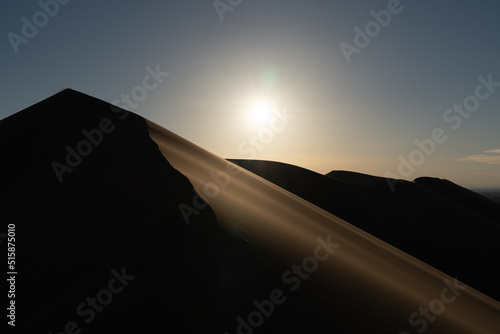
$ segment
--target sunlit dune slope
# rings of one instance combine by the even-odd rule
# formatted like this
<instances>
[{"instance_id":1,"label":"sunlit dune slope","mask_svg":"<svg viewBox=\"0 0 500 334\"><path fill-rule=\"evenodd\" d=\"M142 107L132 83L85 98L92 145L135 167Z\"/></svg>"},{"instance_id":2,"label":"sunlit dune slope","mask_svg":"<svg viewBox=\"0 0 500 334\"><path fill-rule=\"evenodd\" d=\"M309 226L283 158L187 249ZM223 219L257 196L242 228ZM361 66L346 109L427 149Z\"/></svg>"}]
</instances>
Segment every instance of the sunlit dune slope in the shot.
<instances>
[{"instance_id":1,"label":"sunlit dune slope","mask_svg":"<svg viewBox=\"0 0 500 334\"><path fill-rule=\"evenodd\" d=\"M174 167L190 179L198 193L203 194L213 209L220 224L240 238L247 240L250 245L282 265L284 269L291 263L296 263L310 256L317 242L316 238L329 236L342 245L317 270L309 280L318 282L322 289L325 305L331 305L333 301L346 298L343 306L351 309L351 315L357 313L358 320L368 319L373 331L384 330L396 330L405 324L409 315L422 305L426 305L440 294L446 275L351 225L339 218L263 179L257 177L252 173L242 170L236 175L231 176L226 171L234 167L229 162L202 149L149 121L151 139L155 141L166 158ZM499 304L471 288L460 302L450 304L449 310L432 325L436 332L487 332L498 325ZM221 180L218 190L211 193L208 185L216 185L213 175L218 175Z\"/></svg>"},{"instance_id":2,"label":"sunlit dune slope","mask_svg":"<svg viewBox=\"0 0 500 334\"><path fill-rule=\"evenodd\" d=\"M395 191L392 192L385 178L347 171L332 171L325 176L293 165L269 161L247 160L230 160L241 166L318 206L417 258L454 277L458 277L463 281L496 299L500 300L499 273L491 264L500 252L500 244L498 240L500 229L494 215L499 215L500 211L491 200L460 187L448 181L426 178L418 178L415 183L405 181L395 182ZM425 182L426 188L420 184Z\"/></svg>"}]
</instances>

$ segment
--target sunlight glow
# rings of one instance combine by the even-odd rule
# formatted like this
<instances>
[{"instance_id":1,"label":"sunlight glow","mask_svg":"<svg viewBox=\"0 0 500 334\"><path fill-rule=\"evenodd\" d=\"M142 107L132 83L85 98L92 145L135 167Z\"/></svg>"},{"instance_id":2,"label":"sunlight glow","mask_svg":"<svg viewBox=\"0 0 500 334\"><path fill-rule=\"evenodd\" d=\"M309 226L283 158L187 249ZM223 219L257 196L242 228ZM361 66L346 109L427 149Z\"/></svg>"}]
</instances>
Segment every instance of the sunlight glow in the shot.
<instances>
[{"instance_id":1,"label":"sunlight glow","mask_svg":"<svg viewBox=\"0 0 500 334\"><path fill-rule=\"evenodd\" d=\"M266 123L273 113L274 108L272 103L265 99L256 99L248 104L247 109L247 116L250 121L255 124L260 125Z\"/></svg>"}]
</instances>

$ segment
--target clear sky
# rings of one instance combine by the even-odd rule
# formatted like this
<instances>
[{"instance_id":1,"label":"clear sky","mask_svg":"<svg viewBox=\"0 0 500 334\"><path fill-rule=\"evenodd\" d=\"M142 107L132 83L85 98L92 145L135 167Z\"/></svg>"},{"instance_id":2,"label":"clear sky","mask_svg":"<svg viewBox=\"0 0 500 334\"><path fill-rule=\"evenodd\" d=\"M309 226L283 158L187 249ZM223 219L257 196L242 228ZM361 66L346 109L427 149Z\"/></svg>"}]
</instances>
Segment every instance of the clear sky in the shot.
<instances>
[{"instance_id":1,"label":"clear sky","mask_svg":"<svg viewBox=\"0 0 500 334\"><path fill-rule=\"evenodd\" d=\"M500 186L500 5L497 1L431 0L374 1L292 0L88 1L44 0L38 1L1 1L0 6L1 104L0 115L2 119L65 88L70 88L124 106L224 158L249 158L282 161L324 173L334 170L350 170L382 176L387 175L410 180L423 175L445 178L465 186ZM264 113L258 121L255 116L260 112Z\"/></svg>"}]
</instances>

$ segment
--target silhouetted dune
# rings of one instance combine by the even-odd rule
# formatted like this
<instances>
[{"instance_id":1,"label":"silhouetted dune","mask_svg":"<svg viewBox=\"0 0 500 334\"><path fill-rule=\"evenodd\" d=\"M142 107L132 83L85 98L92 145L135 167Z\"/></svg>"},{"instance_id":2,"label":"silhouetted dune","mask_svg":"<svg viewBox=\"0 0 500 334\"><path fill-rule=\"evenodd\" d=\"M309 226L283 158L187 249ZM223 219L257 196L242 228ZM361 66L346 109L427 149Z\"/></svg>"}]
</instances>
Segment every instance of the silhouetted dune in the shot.
<instances>
[{"instance_id":1,"label":"silhouetted dune","mask_svg":"<svg viewBox=\"0 0 500 334\"><path fill-rule=\"evenodd\" d=\"M185 325L186 309L194 307L189 300L199 297L200 289L192 289L198 277L204 277L199 268L189 268L190 257L198 258L210 244L214 252L213 238L223 239L217 231L213 211L208 207L192 218L190 226L186 224L178 208L179 203L191 203L194 194L190 182L164 159L156 145L149 137L144 119L132 114L121 120L122 113L114 113L106 103L70 90L66 90L0 122L0 150L3 156L1 197L8 202L2 206L3 222L16 223L18 268L16 301L18 325L29 325L23 329L46 333L63 331L67 322L76 321L84 332L121 331L140 332L146 328L157 329L159 319L170 319L167 328L177 323ZM77 306L106 287L112 276L111 270L121 271L124 267L127 274L136 277L101 314L97 311L95 319L86 324L89 314L82 317L76 311ZM55 160L65 164L68 144L74 151L80 141L88 140L81 131L98 129L101 121L107 119L112 122L115 130L103 135L102 142L70 172L64 173L60 183L51 165ZM80 311L84 313L91 307L86 306ZM237 254L237 246L230 250ZM224 267L224 261L220 260L219 266Z\"/></svg>"},{"instance_id":2,"label":"silhouetted dune","mask_svg":"<svg viewBox=\"0 0 500 334\"><path fill-rule=\"evenodd\" d=\"M414 180L414 182L449 200L454 202L462 207L474 212L479 215L489 219L494 222L500 224L500 204L466 188L461 187L447 180L428 177L421 177Z\"/></svg>"},{"instance_id":3,"label":"silhouetted dune","mask_svg":"<svg viewBox=\"0 0 500 334\"><path fill-rule=\"evenodd\" d=\"M334 179L346 182L354 185L365 186L385 185L387 182L386 178L369 175L355 172L347 171L339 171L335 170L325 174L325 175Z\"/></svg>"},{"instance_id":4,"label":"silhouetted dune","mask_svg":"<svg viewBox=\"0 0 500 334\"><path fill-rule=\"evenodd\" d=\"M428 324L426 333L489 333L498 328L499 303L481 292L498 299L499 293L494 287L498 234L498 225L414 183L399 182L393 194L385 184L352 184L343 174L337 179L290 165L255 161L237 161L245 170L136 115L73 90L65 90L0 122L0 153L4 161L1 168L4 225L15 224L16 246L16 326L10 332L75 333L141 332L234 333L383 333L417 329L408 319L415 312L443 295L444 287L455 294L452 303L448 293L445 312ZM425 263L376 238L372 234L418 255ZM447 275L455 275L472 286L466 288ZM340 218L351 219L353 226Z\"/></svg>"}]
</instances>

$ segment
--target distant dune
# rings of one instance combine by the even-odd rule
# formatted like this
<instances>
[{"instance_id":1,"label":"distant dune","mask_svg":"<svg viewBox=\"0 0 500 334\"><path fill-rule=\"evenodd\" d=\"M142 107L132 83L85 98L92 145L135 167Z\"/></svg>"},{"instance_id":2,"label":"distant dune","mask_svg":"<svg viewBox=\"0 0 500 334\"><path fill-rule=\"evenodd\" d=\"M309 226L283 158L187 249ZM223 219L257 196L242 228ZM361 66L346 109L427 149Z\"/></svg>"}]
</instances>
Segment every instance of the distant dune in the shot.
<instances>
[{"instance_id":1,"label":"distant dune","mask_svg":"<svg viewBox=\"0 0 500 334\"><path fill-rule=\"evenodd\" d=\"M494 201L495 202L500 204L500 188L471 188L471 190L488 198Z\"/></svg>"},{"instance_id":2,"label":"distant dune","mask_svg":"<svg viewBox=\"0 0 500 334\"><path fill-rule=\"evenodd\" d=\"M386 185L388 181L384 178L355 172L347 171L338 171L334 170L326 174L328 177L355 185L363 186L367 186Z\"/></svg>"},{"instance_id":3,"label":"distant dune","mask_svg":"<svg viewBox=\"0 0 500 334\"><path fill-rule=\"evenodd\" d=\"M414 180L414 182L449 200L454 202L462 207L474 212L499 224L500 224L500 204L489 199L484 196L465 188L459 186L447 180L428 177L421 177Z\"/></svg>"},{"instance_id":4,"label":"distant dune","mask_svg":"<svg viewBox=\"0 0 500 334\"><path fill-rule=\"evenodd\" d=\"M322 175L296 166L267 161L225 160L138 116L78 92L65 90L0 122L0 149L3 159L1 192L6 223L16 224L17 254L16 332L56 333L78 329L85 333L123 332L244 333L381 333L494 333L499 327L500 297L496 268L500 230L494 206L452 184L425 180L397 183L393 193L382 178L342 171ZM421 313L423 308L435 315Z\"/></svg>"}]
</instances>

